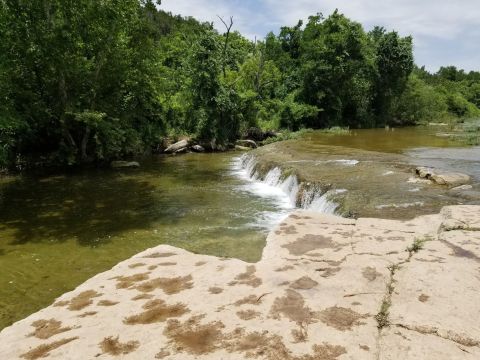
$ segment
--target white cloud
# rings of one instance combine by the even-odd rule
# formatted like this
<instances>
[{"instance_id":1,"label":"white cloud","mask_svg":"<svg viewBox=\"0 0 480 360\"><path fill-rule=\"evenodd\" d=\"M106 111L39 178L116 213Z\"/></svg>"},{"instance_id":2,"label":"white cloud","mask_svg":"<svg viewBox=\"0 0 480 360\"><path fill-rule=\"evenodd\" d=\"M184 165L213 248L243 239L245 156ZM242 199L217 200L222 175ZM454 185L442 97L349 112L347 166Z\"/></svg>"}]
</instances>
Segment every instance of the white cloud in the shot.
<instances>
[{"instance_id":1,"label":"white cloud","mask_svg":"<svg viewBox=\"0 0 480 360\"><path fill-rule=\"evenodd\" d=\"M213 22L221 32L224 27L215 15L226 17L234 16L236 29L252 39L254 36L263 37L269 30L278 31L279 26L296 24L299 19L304 19L319 12L329 16L336 8L350 18L361 23L368 29L377 24L398 31L403 35L413 35L415 40L417 60L434 71L441 64L452 64L469 69L480 69L480 53L477 48L480 41L480 7L479 0L300 0L287 2L274 0L164 0L162 6L166 10L185 15L191 15L203 21ZM436 57L440 54L445 54L445 62ZM448 47L452 48L453 53L448 53Z\"/></svg>"},{"instance_id":2,"label":"white cloud","mask_svg":"<svg viewBox=\"0 0 480 360\"><path fill-rule=\"evenodd\" d=\"M336 9L355 20L369 25L378 24L397 29L403 33L422 35L444 38L452 38L473 25L480 26L480 7L477 0L382 0L325 0L321 1L311 0L302 0L286 3L279 6L277 1L271 0L264 0L268 5L274 16L288 23L293 23L299 18L305 18L317 12L323 12L326 16Z\"/></svg>"}]
</instances>

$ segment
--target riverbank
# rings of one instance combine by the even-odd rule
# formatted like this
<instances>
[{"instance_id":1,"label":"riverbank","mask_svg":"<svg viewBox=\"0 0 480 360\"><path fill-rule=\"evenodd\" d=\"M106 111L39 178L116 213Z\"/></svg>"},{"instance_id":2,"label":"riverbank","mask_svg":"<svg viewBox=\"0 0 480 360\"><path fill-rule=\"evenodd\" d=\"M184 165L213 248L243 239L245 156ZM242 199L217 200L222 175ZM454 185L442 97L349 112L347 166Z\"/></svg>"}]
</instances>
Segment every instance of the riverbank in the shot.
<instances>
[{"instance_id":1,"label":"riverbank","mask_svg":"<svg viewBox=\"0 0 480 360\"><path fill-rule=\"evenodd\" d=\"M222 359L256 358L261 359L477 359L480 355L480 335L477 324L480 310L476 292L480 285L478 270L480 259L480 207L470 206L445 207L440 214L424 216L408 221L369 219L347 219L313 212L297 211L280 224L268 237L262 258L257 264L249 264L239 260L196 255L180 249L164 245L145 251L90 279L75 290L60 297L52 305L0 332L0 358L12 359L60 358L64 359L111 358L121 355L126 359Z\"/></svg>"}]
</instances>

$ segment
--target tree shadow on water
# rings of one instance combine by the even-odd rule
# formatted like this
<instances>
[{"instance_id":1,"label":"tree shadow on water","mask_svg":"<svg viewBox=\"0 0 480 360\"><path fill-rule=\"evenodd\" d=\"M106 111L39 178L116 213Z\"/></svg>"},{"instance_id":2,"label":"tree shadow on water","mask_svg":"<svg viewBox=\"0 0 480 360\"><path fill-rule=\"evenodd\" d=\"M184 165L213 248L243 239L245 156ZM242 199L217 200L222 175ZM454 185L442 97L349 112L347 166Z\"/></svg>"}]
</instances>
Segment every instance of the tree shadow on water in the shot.
<instances>
[{"instance_id":1,"label":"tree shadow on water","mask_svg":"<svg viewBox=\"0 0 480 360\"><path fill-rule=\"evenodd\" d=\"M102 175L63 176L39 179L25 177L0 188L0 233L8 229L15 235L9 239L11 245L46 242L58 243L74 239L82 246L97 246L108 242L110 237L134 229L145 229L161 215L155 209L155 197L160 191L148 182L130 177L126 179L111 173Z\"/></svg>"}]
</instances>

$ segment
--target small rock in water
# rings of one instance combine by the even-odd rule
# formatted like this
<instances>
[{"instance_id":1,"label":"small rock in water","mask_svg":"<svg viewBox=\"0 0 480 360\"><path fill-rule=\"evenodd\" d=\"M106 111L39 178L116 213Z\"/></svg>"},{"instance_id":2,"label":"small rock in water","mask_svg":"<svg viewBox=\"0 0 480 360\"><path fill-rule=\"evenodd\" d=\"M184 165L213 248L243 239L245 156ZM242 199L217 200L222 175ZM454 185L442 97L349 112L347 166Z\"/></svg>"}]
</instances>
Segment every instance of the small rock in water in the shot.
<instances>
[{"instance_id":1,"label":"small rock in water","mask_svg":"<svg viewBox=\"0 0 480 360\"><path fill-rule=\"evenodd\" d=\"M432 176L432 180L436 183L440 185L457 186L466 184L471 181L470 180L470 176L466 175L467 174L455 173L446 173L442 174L435 174Z\"/></svg>"},{"instance_id":2,"label":"small rock in water","mask_svg":"<svg viewBox=\"0 0 480 360\"><path fill-rule=\"evenodd\" d=\"M425 179L430 179L430 177L434 174L434 170L432 168L422 167L417 167L416 169L416 173L420 178Z\"/></svg>"},{"instance_id":3,"label":"small rock in water","mask_svg":"<svg viewBox=\"0 0 480 360\"><path fill-rule=\"evenodd\" d=\"M471 179L469 175L464 174L460 173L446 172L441 172L431 168L423 167L416 167L416 173L420 178L430 180L439 185L456 186L460 186L469 183Z\"/></svg>"},{"instance_id":4,"label":"small rock in water","mask_svg":"<svg viewBox=\"0 0 480 360\"><path fill-rule=\"evenodd\" d=\"M471 190L474 188L470 185L461 185L463 186L459 186L451 189L452 192L459 191Z\"/></svg>"},{"instance_id":5,"label":"small rock in water","mask_svg":"<svg viewBox=\"0 0 480 360\"><path fill-rule=\"evenodd\" d=\"M433 184L433 182L431 180L414 177L410 177L407 182L413 184Z\"/></svg>"},{"instance_id":6,"label":"small rock in water","mask_svg":"<svg viewBox=\"0 0 480 360\"><path fill-rule=\"evenodd\" d=\"M133 161L129 162L125 161L114 161L111 163L111 167L114 168L136 168L140 167L140 164L137 162Z\"/></svg>"},{"instance_id":7,"label":"small rock in water","mask_svg":"<svg viewBox=\"0 0 480 360\"><path fill-rule=\"evenodd\" d=\"M191 147L194 152L201 153L205 152L205 148L203 146L199 145L195 145Z\"/></svg>"}]
</instances>

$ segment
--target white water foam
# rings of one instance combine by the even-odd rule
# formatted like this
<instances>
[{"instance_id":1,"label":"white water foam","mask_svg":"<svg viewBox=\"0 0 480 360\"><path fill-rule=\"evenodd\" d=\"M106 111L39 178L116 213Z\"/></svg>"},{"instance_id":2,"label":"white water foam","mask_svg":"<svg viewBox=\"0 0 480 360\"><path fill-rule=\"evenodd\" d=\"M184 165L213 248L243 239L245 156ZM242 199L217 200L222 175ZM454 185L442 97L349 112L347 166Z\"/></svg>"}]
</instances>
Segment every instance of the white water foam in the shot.
<instances>
[{"instance_id":1,"label":"white water foam","mask_svg":"<svg viewBox=\"0 0 480 360\"><path fill-rule=\"evenodd\" d=\"M411 203L393 204L380 205L375 207L375 208L379 210L393 208L399 209L397 208L402 208L419 207L424 206L424 202L415 202Z\"/></svg>"},{"instance_id":2,"label":"white water foam","mask_svg":"<svg viewBox=\"0 0 480 360\"><path fill-rule=\"evenodd\" d=\"M294 160L286 162L288 163L309 163L313 164L317 166L324 164L335 164L345 166L355 166L361 163L357 160L353 159L338 159L336 160Z\"/></svg>"},{"instance_id":3,"label":"white water foam","mask_svg":"<svg viewBox=\"0 0 480 360\"><path fill-rule=\"evenodd\" d=\"M338 194L344 193L348 190L342 189L332 190L328 191L323 194L319 195L318 194L314 197L312 201L307 207L310 210L330 214L335 214L338 204L330 200L332 196Z\"/></svg>"},{"instance_id":4,"label":"white water foam","mask_svg":"<svg viewBox=\"0 0 480 360\"><path fill-rule=\"evenodd\" d=\"M280 181L281 175L281 170L277 168L272 169L263 180L259 180L259 176L255 171L256 160L252 157L243 156L233 160L231 173L247 182L245 185L241 186L241 190L249 192L256 196L271 199L275 202L277 207L282 210L291 210L295 208L295 204L290 195L298 191L298 183L296 182L296 178L289 178L284 181Z\"/></svg>"},{"instance_id":5,"label":"white water foam","mask_svg":"<svg viewBox=\"0 0 480 360\"><path fill-rule=\"evenodd\" d=\"M355 166L360 163L359 162L358 160L345 159L342 159L338 160L329 160L325 162L328 163L334 163L339 164L345 166Z\"/></svg>"},{"instance_id":6,"label":"white water foam","mask_svg":"<svg viewBox=\"0 0 480 360\"><path fill-rule=\"evenodd\" d=\"M334 195L346 192L346 190L333 190L322 193L321 189L312 188L308 190L303 191L300 199L299 196L300 185L295 175L288 176L287 178L283 178L282 171L278 166L272 169L262 178L255 169L257 162L255 157L246 154L241 157L234 159L232 166L232 174L248 181L246 185L242 186L242 190L247 191L257 196L272 199L276 202L279 212L276 214L266 213L262 215L263 220L269 222L275 220L282 219L292 211L297 208L301 208L329 214L334 214L338 205L329 199Z\"/></svg>"}]
</instances>

